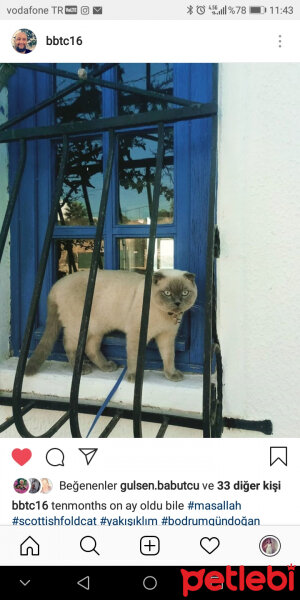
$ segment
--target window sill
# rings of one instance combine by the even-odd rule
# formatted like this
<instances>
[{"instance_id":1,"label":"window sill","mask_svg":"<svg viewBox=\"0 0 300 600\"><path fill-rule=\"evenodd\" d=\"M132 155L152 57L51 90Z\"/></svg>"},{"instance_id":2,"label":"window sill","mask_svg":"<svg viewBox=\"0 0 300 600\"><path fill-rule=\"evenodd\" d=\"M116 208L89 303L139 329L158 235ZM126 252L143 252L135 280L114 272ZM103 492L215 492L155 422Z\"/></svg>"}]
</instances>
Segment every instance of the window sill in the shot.
<instances>
[{"instance_id":1,"label":"window sill","mask_svg":"<svg viewBox=\"0 0 300 600\"><path fill-rule=\"evenodd\" d=\"M177 382L171 382L165 378L162 371L145 371L143 390L143 409L152 412L169 412L173 415L185 415L193 418L200 418L202 410L202 402L203 380L202 375L196 374L185 374L183 381ZM44 398L53 402L69 398L72 378L72 371L68 363L55 361L46 361L38 373L31 377L24 377L22 394L34 397ZM81 377L79 396L81 404L89 404L100 405L110 392L120 373L120 369L112 373L102 373L95 367L92 373ZM11 358L0 364L0 395L11 394L13 386L18 358ZM134 388L133 384L123 380L114 396L110 402L110 406L119 408L132 409Z\"/></svg>"}]
</instances>

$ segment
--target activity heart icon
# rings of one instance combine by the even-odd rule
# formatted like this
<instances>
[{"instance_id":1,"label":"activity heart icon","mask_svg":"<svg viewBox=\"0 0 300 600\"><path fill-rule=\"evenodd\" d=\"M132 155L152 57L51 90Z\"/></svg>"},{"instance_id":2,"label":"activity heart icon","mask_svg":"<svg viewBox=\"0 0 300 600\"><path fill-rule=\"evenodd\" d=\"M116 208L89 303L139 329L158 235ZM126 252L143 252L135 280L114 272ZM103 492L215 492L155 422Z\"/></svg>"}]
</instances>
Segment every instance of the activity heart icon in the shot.
<instances>
[{"instance_id":1,"label":"activity heart icon","mask_svg":"<svg viewBox=\"0 0 300 600\"><path fill-rule=\"evenodd\" d=\"M12 452L12 457L21 467L25 464L31 459L32 455L32 454L31 450L27 448L23 449L15 448Z\"/></svg>"},{"instance_id":2,"label":"activity heart icon","mask_svg":"<svg viewBox=\"0 0 300 600\"><path fill-rule=\"evenodd\" d=\"M215 537L209 538L205 537L200 540L200 546L209 554L213 553L218 547L219 547L220 543L219 539Z\"/></svg>"}]
</instances>

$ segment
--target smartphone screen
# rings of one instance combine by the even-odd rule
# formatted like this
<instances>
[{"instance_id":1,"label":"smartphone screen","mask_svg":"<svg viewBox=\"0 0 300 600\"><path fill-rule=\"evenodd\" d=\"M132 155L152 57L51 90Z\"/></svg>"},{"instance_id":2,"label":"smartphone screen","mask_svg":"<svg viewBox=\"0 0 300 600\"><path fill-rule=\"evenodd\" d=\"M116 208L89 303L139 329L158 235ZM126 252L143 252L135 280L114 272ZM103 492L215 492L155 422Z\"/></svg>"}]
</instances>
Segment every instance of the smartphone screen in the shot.
<instances>
[{"instance_id":1,"label":"smartphone screen","mask_svg":"<svg viewBox=\"0 0 300 600\"><path fill-rule=\"evenodd\" d=\"M2 492L0 498L0 572L12 590L33 597L51 580L51 587L76 596L136 593L140 598L198 598L203 591L297 591L299 506L299 391L297 358L299 353L299 180L300 92L299 5L294 1L260 5L223 3L197 5L178 0L146 3L112 1L99 4L3 0L1 5L0 124L0 436Z\"/></svg>"}]
</instances>

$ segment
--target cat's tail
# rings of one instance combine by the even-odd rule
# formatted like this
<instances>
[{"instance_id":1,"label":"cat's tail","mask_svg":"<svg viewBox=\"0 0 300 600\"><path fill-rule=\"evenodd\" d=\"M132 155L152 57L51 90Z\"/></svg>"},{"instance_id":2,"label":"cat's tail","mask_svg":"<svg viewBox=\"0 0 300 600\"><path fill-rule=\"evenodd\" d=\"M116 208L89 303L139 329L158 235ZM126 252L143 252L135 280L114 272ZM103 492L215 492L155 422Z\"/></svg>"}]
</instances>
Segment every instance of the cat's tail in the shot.
<instances>
[{"instance_id":1,"label":"cat's tail","mask_svg":"<svg viewBox=\"0 0 300 600\"><path fill-rule=\"evenodd\" d=\"M35 374L48 356L49 355L61 329L61 325L59 321L56 302L50 297L48 297L48 310L45 330L41 340L27 363L25 371L25 375L30 376Z\"/></svg>"}]
</instances>

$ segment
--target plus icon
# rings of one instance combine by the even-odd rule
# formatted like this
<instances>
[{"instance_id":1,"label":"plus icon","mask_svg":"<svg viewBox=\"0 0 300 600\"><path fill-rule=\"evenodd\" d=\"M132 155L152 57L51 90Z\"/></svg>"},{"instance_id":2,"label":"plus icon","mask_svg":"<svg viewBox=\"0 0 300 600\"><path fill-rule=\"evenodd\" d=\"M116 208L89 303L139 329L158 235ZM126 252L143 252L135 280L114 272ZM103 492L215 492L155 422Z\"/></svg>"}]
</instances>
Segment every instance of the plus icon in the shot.
<instances>
[{"instance_id":1,"label":"plus icon","mask_svg":"<svg viewBox=\"0 0 300 600\"><path fill-rule=\"evenodd\" d=\"M140 552L144 555L156 555L159 553L160 547L160 541L158 537L154 536L145 536L140 539Z\"/></svg>"}]
</instances>

